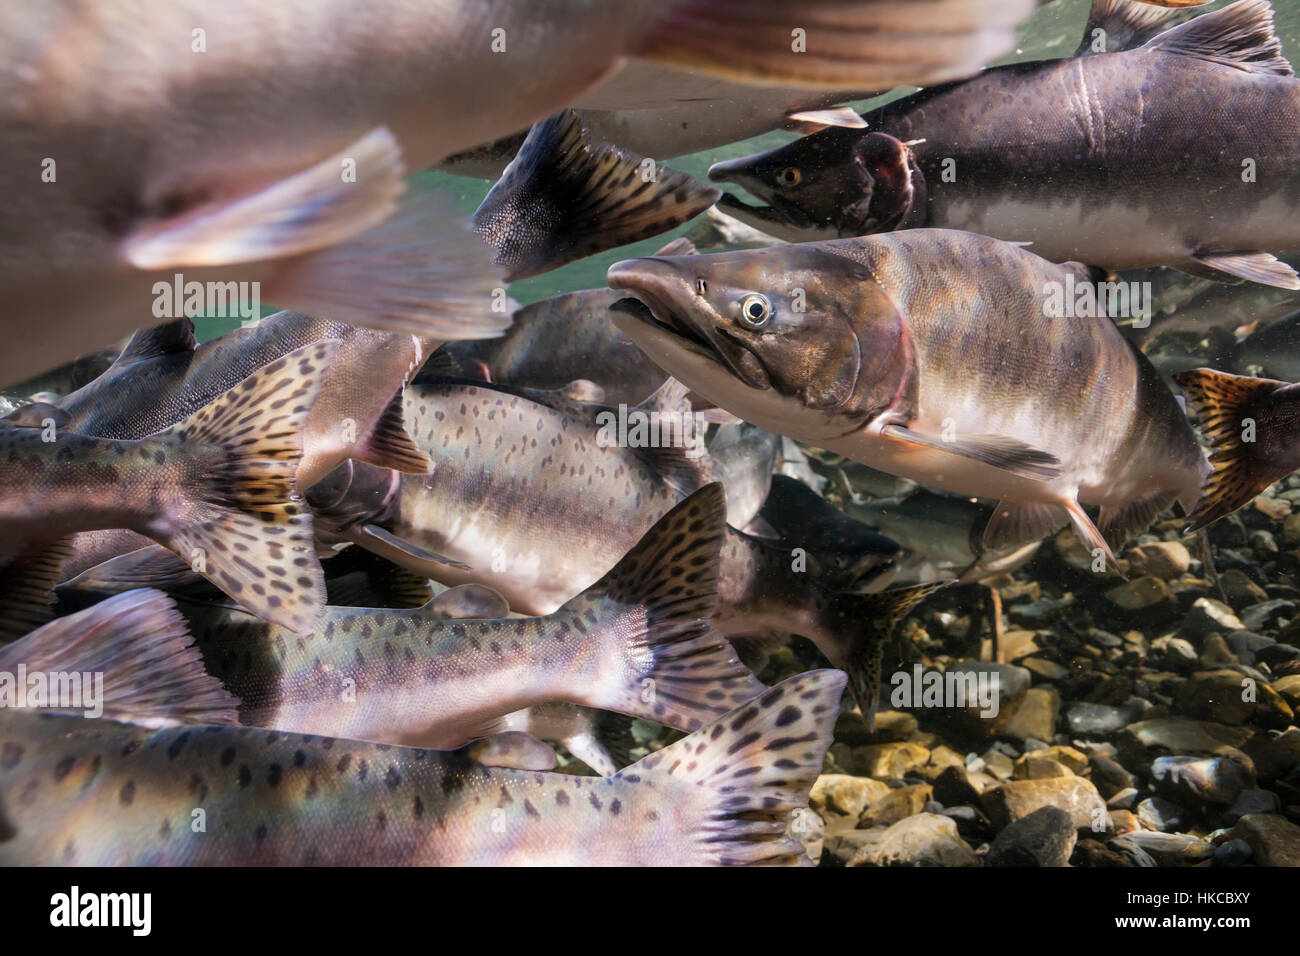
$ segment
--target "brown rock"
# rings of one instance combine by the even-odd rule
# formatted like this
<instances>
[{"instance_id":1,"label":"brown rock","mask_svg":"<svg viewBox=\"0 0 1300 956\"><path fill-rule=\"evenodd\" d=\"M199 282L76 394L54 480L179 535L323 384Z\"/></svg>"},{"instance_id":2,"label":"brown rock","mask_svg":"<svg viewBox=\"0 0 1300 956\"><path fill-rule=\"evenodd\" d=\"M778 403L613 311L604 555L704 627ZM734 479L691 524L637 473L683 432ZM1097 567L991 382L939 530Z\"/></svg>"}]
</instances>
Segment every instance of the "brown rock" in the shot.
<instances>
[{"instance_id":1,"label":"brown rock","mask_svg":"<svg viewBox=\"0 0 1300 956\"><path fill-rule=\"evenodd\" d=\"M839 818L847 818L852 828L864 809L871 803L890 792L886 784L869 778L835 774L823 774L815 781L809 796L809 807L829 822Z\"/></svg>"},{"instance_id":2,"label":"brown rock","mask_svg":"<svg viewBox=\"0 0 1300 956\"><path fill-rule=\"evenodd\" d=\"M885 829L856 831L856 851L849 861L848 866L979 866L979 860L972 849L959 837L955 822L947 816L923 813L906 818Z\"/></svg>"},{"instance_id":3,"label":"brown rock","mask_svg":"<svg viewBox=\"0 0 1300 956\"><path fill-rule=\"evenodd\" d=\"M927 784L901 787L893 789L867 806L858 821L858 828L868 828L879 825L889 825L907 817L921 812L933 796L932 787Z\"/></svg>"},{"instance_id":4,"label":"brown rock","mask_svg":"<svg viewBox=\"0 0 1300 956\"><path fill-rule=\"evenodd\" d=\"M1071 776L1042 779L1014 781L1003 784L983 794L983 804L990 821L999 829L1043 806L1055 806L1069 813L1076 827L1106 830L1109 820L1107 807L1092 783L1085 778Z\"/></svg>"},{"instance_id":5,"label":"brown rock","mask_svg":"<svg viewBox=\"0 0 1300 956\"><path fill-rule=\"evenodd\" d=\"M1125 556L1129 562L1132 576L1152 575L1166 581L1176 579L1190 569L1191 555L1180 541L1161 541L1154 543L1139 545L1129 550Z\"/></svg>"},{"instance_id":6,"label":"brown rock","mask_svg":"<svg viewBox=\"0 0 1300 956\"><path fill-rule=\"evenodd\" d=\"M1250 814L1241 818L1231 831L1233 837L1245 840L1252 848L1253 863L1265 866L1300 867L1300 827L1281 816L1272 814Z\"/></svg>"},{"instance_id":7,"label":"brown rock","mask_svg":"<svg viewBox=\"0 0 1300 956\"><path fill-rule=\"evenodd\" d=\"M930 756L929 750L916 744L904 742L860 746L853 749L854 762L857 769L867 776L881 780L897 779L927 763Z\"/></svg>"}]
</instances>

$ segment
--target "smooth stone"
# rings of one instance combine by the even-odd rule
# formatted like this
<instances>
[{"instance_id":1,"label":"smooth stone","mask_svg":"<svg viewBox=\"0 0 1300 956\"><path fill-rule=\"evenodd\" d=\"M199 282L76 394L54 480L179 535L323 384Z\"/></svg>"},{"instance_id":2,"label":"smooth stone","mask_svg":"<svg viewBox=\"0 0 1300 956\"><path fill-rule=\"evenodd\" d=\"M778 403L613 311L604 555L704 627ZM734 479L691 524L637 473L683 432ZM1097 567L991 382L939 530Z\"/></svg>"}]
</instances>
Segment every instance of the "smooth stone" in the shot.
<instances>
[{"instance_id":1,"label":"smooth stone","mask_svg":"<svg viewBox=\"0 0 1300 956\"><path fill-rule=\"evenodd\" d=\"M1167 581L1177 578L1189 570L1191 563L1191 555L1183 544L1177 541L1160 541L1155 543L1143 544L1130 549L1124 555L1129 562L1131 576L1151 575Z\"/></svg>"},{"instance_id":2,"label":"smooth stone","mask_svg":"<svg viewBox=\"0 0 1300 956\"><path fill-rule=\"evenodd\" d=\"M819 862L824 849L824 843L827 831L827 826L820 815L808 809L795 810L787 824L785 836L802 845L809 860L815 865Z\"/></svg>"},{"instance_id":3,"label":"smooth stone","mask_svg":"<svg viewBox=\"0 0 1300 956\"><path fill-rule=\"evenodd\" d=\"M1122 861L1121 865L1131 867L1154 867L1158 866L1155 859L1133 839L1134 834L1114 837L1106 845L1109 850L1119 856Z\"/></svg>"},{"instance_id":4,"label":"smooth stone","mask_svg":"<svg viewBox=\"0 0 1300 956\"><path fill-rule=\"evenodd\" d=\"M1078 840L1070 861L1073 866L1095 868L1116 868L1130 865L1123 855L1112 850L1100 842L1090 838L1084 838Z\"/></svg>"},{"instance_id":5,"label":"smooth stone","mask_svg":"<svg viewBox=\"0 0 1300 956\"><path fill-rule=\"evenodd\" d=\"M965 804L979 804L981 791L972 783L966 770L960 767L949 766L935 779L933 786L934 798L947 807Z\"/></svg>"},{"instance_id":6,"label":"smooth stone","mask_svg":"<svg viewBox=\"0 0 1300 956\"><path fill-rule=\"evenodd\" d=\"M929 750L917 744L908 742L896 742L880 744L866 745L853 748L853 760L858 771L865 776L883 780L900 779L906 774L925 765L929 759Z\"/></svg>"},{"instance_id":7,"label":"smooth stone","mask_svg":"<svg viewBox=\"0 0 1300 956\"><path fill-rule=\"evenodd\" d=\"M1253 774L1239 762L1228 757L1206 757L1171 756L1155 758L1151 767L1151 775L1158 789L1172 798L1187 802L1230 806L1243 791L1254 786Z\"/></svg>"},{"instance_id":8,"label":"smooth stone","mask_svg":"<svg viewBox=\"0 0 1300 956\"><path fill-rule=\"evenodd\" d=\"M1300 728L1293 727L1280 734L1264 733L1256 735L1245 746L1244 750L1254 763L1258 780L1268 782L1284 776L1300 764Z\"/></svg>"},{"instance_id":9,"label":"smooth stone","mask_svg":"<svg viewBox=\"0 0 1300 956\"><path fill-rule=\"evenodd\" d=\"M1225 641L1237 657L1239 662L1246 665L1254 665L1257 654L1262 650L1275 644L1275 639L1247 630L1236 630L1225 635Z\"/></svg>"},{"instance_id":10,"label":"smooth stone","mask_svg":"<svg viewBox=\"0 0 1300 956\"><path fill-rule=\"evenodd\" d=\"M1056 760L1050 758L1040 757L1036 754L1027 755L1016 762L1013 772L1013 779L1017 780L1034 779L1043 779L1055 777L1074 776L1073 772L1063 764Z\"/></svg>"},{"instance_id":11,"label":"smooth stone","mask_svg":"<svg viewBox=\"0 0 1300 956\"><path fill-rule=\"evenodd\" d=\"M998 867L1066 867L1079 836L1069 813L1054 806L1044 806L1009 824L995 838L985 857L986 865Z\"/></svg>"},{"instance_id":12,"label":"smooth stone","mask_svg":"<svg viewBox=\"0 0 1300 956\"><path fill-rule=\"evenodd\" d=\"M982 794L982 802L989 819L1000 829L1044 806L1055 806L1068 813L1077 828L1092 828L1101 832L1109 826L1109 818L1106 806L1094 785L1086 778L1072 776L1031 780L1011 781Z\"/></svg>"},{"instance_id":13,"label":"smooth stone","mask_svg":"<svg viewBox=\"0 0 1300 956\"><path fill-rule=\"evenodd\" d=\"M1300 673L1286 675L1273 681L1272 688L1284 699L1294 712L1296 708L1300 707Z\"/></svg>"},{"instance_id":14,"label":"smooth stone","mask_svg":"<svg viewBox=\"0 0 1300 956\"><path fill-rule=\"evenodd\" d=\"M1094 750L1088 757L1091 770L1091 778L1103 796L1109 797L1121 791L1136 788L1138 779L1112 757Z\"/></svg>"},{"instance_id":15,"label":"smooth stone","mask_svg":"<svg viewBox=\"0 0 1300 956\"><path fill-rule=\"evenodd\" d=\"M1034 738L1042 739L1052 737L1061 705L1060 694L1052 687L1036 687L1029 689L1011 711L1008 718L994 721L994 732L1000 735L1023 741Z\"/></svg>"},{"instance_id":16,"label":"smooth stone","mask_svg":"<svg viewBox=\"0 0 1300 956\"><path fill-rule=\"evenodd\" d=\"M1076 736L1105 735L1119 731L1131 721L1131 715L1126 709L1112 705L1081 702L1071 703L1066 713L1066 720L1071 734Z\"/></svg>"},{"instance_id":17,"label":"smooth stone","mask_svg":"<svg viewBox=\"0 0 1300 956\"><path fill-rule=\"evenodd\" d=\"M1089 758L1081 751L1071 746L1058 744L1047 746L1027 752L1037 757L1052 759L1062 764L1072 772L1076 774L1083 774L1089 766Z\"/></svg>"},{"instance_id":18,"label":"smooth stone","mask_svg":"<svg viewBox=\"0 0 1300 956\"><path fill-rule=\"evenodd\" d=\"M1248 576L1245 572L1235 568L1222 572L1219 576L1219 581L1230 604L1234 607L1240 607L1244 609L1240 616L1244 623L1250 606L1267 601L1267 592Z\"/></svg>"},{"instance_id":19,"label":"smooth stone","mask_svg":"<svg viewBox=\"0 0 1300 956\"><path fill-rule=\"evenodd\" d=\"M1133 810L1137 804L1140 791L1133 787L1129 787L1112 794L1106 801L1109 810Z\"/></svg>"},{"instance_id":20,"label":"smooth stone","mask_svg":"<svg viewBox=\"0 0 1300 956\"><path fill-rule=\"evenodd\" d=\"M1195 601L1183 621L1180 632L1194 639L1203 638L1214 632L1225 633L1244 629L1244 625L1229 606L1213 598L1204 597Z\"/></svg>"},{"instance_id":21,"label":"smooth stone","mask_svg":"<svg viewBox=\"0 0 1300 956\"><path fill-rule=\"evenodd\" d=\"M1181 673L1187 673L1195 668L1198 658L1197 652L1190 640L1174 635L1164 635L1152 641L1150 655L1153 666Z\"/></svg>"},{"instance_id":22,"label":"smooth stone","mask_svg":"<svg viewBox=\"0 0 1300 956\"><path fill-rule=\"evenodd\" d=\"M1294 601L1279 599L1267 601L1267 593L1261 590L1258 600L1245 607L1239 617L1246 631L1258 631L1262 629L1270 629L1277 626L1280 620L1294 618L1297 609Z\"/></svg>"},{"instance_id":23,"label":"smooth stone","mask_svg":"<svg viewBox=\"0 0 1300 956\"><path fill-rule=\"evenodd\" d=\"M971 848L959 835L955 821L945 815L921 813L902 820L886 828L854 832L863 835L847 866L979 866L979 859Z\"/></svg>"},{"instance_id":24,"label":"smooth stone","mask_svg":"<svg viewBox=\"0 0 1300 956\"><path fill-rule=\"evenodd\" d=\"M1183 683L1174 698L1174 712L1193 718L1234 725L1249 721L1266 727L1285 728L1293 722L1294 711L1281 694L1267 683L1258 682L1234 670L1223 669L1196 673ZM1254 696L1253 700L1243 699Z\"/></svg>"},{"instance_id":25,"label":"smooth stone","mask_svg":"<svg viewBox=\"0 0 1300 956\"><path fill-rule=\"evenodd\" d=\"M1279 797L1271 791L1262 789L1246 789L1241 792L1234 803L1222 816L1223 824L1232 825L1239 821L1242 817L1253 814L1275 814L1281 812L1281 802Z\"/></svg>"},{"instance_id":26,"label":"smooth stone","mask_svg":"<svg viewBox=\"0 0 1300 956\"><path fill-rule=\"evenodd\" d=\"M1018 663L1036 676L1046 681L1054 682L1063 680L1071 674L1070 670L1059 663L1044 658L1030 656L1019 659Z\"/></svg>"},{"instance_id":27,"label":"smooth stone","mask_svg":"<svg viewBox=\"0 0 1300 956\"><path fill-rule=\"evenodd\" d=\"M1266 560L1267 556L1278 553L1279 549L1277 542L1272 533L1266 530L1261 529L1249 533L1248 544L1257 554L1261 555L1261 560Z\"/></svg>"},{"instance_id":28,"label":"smooth stone","mask_svg":"<svg viewBox=\"0 0 1300 956\"><path fill-rule=\"evenodd\" d=\"M1165 717L1136 722L1123 729L1116 737L1121 763L1143 772L1154 757L1172 754L1187 755L1191 754L1216 756L1237 752L1254 733L1253 729L1184 718Z\"/></svg>"},{"instance_id":29,"label":"smooth stone","mask_svg":"<svg viewBox=\"0 0 1300 956\"><path fill-rule=\"evenodd\" d=\"M1201 667L1207 669L1213 669L1225 665L1238 664L1237 658L1220 634L1215 633L1208 636L1203 643L1198 662Z\"/></svg>"},{"instance_id":30,"label":"smooth stone","mask_svg":"<svg viewBox=\"0 0 1300 956\"><path fill-rule=\"evenodd\" d=\"M1258 865L1295 867L1300 865L1300 827L1281 816L1270 814L1253 814L1242 817L1231 830L1232 838L1242 839L1250 846L1254 860Z\"/></svg>"},{"instance_id":31,"label":"smooth stone","mask_svg":"<svg viewBox=\"0 0 1300 956\"><path fill-rule=\"evenodd\" d=\"M1213 856L1213 866L1231 867L1244 865L1250 861L1253 852L1249 844L1243 839L1230 839L1216 847Z\"/></svg>"},{"instance_id":32,"label":"smooth stone","mask_svg":"<svg viewBox=\"0 0 1300 956\"><path fill-rule=\"evenodd\" d=\"M823 774L816 779L809 796L809 807L824 818L845 817L851 821L849 826L854 826L861 813L869 804L891 791L887 784L869 778L838 774Z\"/></svg>"},{"instance_id":33,"label":"smooth stone","mask_svg":"<svg viewBox=\"0 0 1300 956\"><path fill-rule=\"evenodd\" d=\"M1177 605L1174 595L1165 581L1158 577L1148 575L1133 579L1106 592L1105 596L1115 607L1124 612L1132 614L1162 610L1172 611Z\"/></svg>"},{"instance_id":34,"label":"smooth stone","mask_svg":"<svg viewBox=\"0 0 1300 956\"><path fill-rule=\"evenodd\" d=\"M1140 802L1136 809L1137 819L1149 829L1164 832L1176 831L1182 828L1187 815L1179 805L1156 795Z\"/></svg>"},{"instance_id":35,"label":"smooth stone","mask_svg":"<svg viewBox=\"0 0 1300 956\"><path fill-rule=\"evenodd\" d=\"M893 789L867 806L858 820L858 828L868 828L880 825L888 825L915 814L923 812L927 803L931 801L933 793L932 787L927 784L900 787Z\"/></svg>"}]
</instances>

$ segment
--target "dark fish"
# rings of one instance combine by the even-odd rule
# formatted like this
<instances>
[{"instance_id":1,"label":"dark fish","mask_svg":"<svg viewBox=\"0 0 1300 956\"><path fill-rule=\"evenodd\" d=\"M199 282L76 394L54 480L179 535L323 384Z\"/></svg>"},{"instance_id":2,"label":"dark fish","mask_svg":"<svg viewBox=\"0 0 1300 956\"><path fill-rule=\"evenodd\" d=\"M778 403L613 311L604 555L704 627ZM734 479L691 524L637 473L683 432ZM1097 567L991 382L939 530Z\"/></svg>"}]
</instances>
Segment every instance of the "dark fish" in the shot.
<instances>
[{"instance_id":1,"label":"dark fish","mask_svg":"<svg viewBox=\"0 0 1300 956\"><path fill-rule=\"evenodd\" d=\"M1297 272L1268 253L1300 248L1300 87L1274 33L1272 7L1264 0L1242 0L1158 34L1137 49L996 67L964 82L930 88L891 103L865 116L870 132L833 128L769 152L714 166L710 178L738 183L772 205L767 212L727 201L723 210L765 228L756 218L775 224L781 237L828 238L919 226L959 229L1031 244L1034 252L1057 263L1072 259L1111 270L1166 265L1220 281L1244 279L1293 290L1300 288Z\"/></svg>"}]
</instances>

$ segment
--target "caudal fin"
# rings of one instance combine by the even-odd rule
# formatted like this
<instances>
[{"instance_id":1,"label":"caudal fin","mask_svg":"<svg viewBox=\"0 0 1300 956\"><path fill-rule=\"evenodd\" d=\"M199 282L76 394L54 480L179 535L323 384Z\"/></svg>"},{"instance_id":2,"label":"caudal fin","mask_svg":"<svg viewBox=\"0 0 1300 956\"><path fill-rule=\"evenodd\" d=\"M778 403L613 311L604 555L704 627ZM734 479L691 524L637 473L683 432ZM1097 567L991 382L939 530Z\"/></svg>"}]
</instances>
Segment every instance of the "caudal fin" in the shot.
<instances>
[{"instance_id":1,"label":"caudal fin","mask_svg":"<svg viewBox=\"0 0 1300 956\"><path fill-rule=\"evenodd\" d=\"M576 111L569 110L534 126L516 155L475 213L474 226L496 253L496 262L507 270L510 281L546 272L569 262L665 232L691 219L718 200L722 191L640 156L605 143L592 146L586 125Z\"/></svg>"},{"instance_id":2,"label":"caudal fin","mask_svg":"<svg viewBox=\"0 0 1300 956\"><path fill-rule=\"evenodd\" d=\"M696 845L699 863L718 865L810 865L803 847L784 835L790 813L805 806L831 740L846 677L837 670L817 670L788 679L695 732L623 770L613 778L636 783L651 782L677 810L682 838Z\"/></svg>"},{"instance_id":3,"label":"caudal fin","mask_svg":"<svg viewBox=\"0 0 1300 956\"><path fill-rule=\"evenodd\" d=\"M1016 41L1015 27L1034 13L1035 0L851 0L696 0L673 5L646 33L636 55L677 66L714 73L741 82L768 85L821 87L843 90L879 91L899 85L924 86L968 76L982 69L988 61L1011 51Z\"/></svg>"},{"instance_id":4,"label":"caudal fin","mask_svg":"<svg viewBox=\"0 0 1300 956\"><path fill-rule=\"evenodd\" d=\"M302 429L338 342L326 339L295 350L258 371L189 418L140 444L156 450L173 463L193 462L195 466L183 481L187 500L184 513L168 520L163 533L153 535L250 612L301 634L310 630L324 605L325 588L313 541L311 513L292 490L302 451Z\"/></svg>"},{"instance_id":5,"label":"caudal fin","mask_svg":"<svg viewBox=\"0 0 1300 956\"><path fill-rule=\"evenodd\" d=\"M86 693L95 693L103 713L91 715L156 727L179 723L236 724L238 702L206 670L183 620L172 601L160 591L144 589L122 593L84 610L57 619L0 650L0 669L12 674L23 664L28 675L46 673L52 695L57 683L66 684L75 677L80 680L81 700L76 702L49 700L49 705L89 712L95 708ZM98 692L93 691L96 674L102 681Z\"/></svg>"},{"instance_id":6,"label":"caudal fin","mask_svg":"<svg viewBox=\"0 0 1300 956\"><path fill-rule=\"evenodd\" d=\"M847 637L843 644L848 647L843 660L831 662L842 667L848 675L850 691L869 730L874 728L874 716L879 695L883 648L896 626L918 604L930 594L946 586L946 582L916 586L871 594L836 594L828 615L830 624Z\"/></svg>"},{"instance_id":7,"label":"caudal fin","mask_svg":"<svg viewBox=\"0 0 1300 956\"><path fill-rule=\"evenodd\" d=\"M1248 429L1258 428L1258 405L1262 400L1289 384L1280 381L1233 375L1205 368L1178 373L1173 377L1199 415L1201 428L1213 447L1209 462L1213 469L1187 522L1187 533L1194 532L1243 507L1266 488L1291 470L1292 464L1273 460L1261 451L1262 442L1242 440Z\"/></svg>"},{"instance_id":8,"label":"caudal fin","mask_svg":"<svg viewBox=\"0 0 1300 956\"><path fill-rule=\"evenodd\" d=\"M716 606L719 552L725 524L725 505L721 483L712 483L685 499L660 519L610 572L585 592L565 604L554 616L569 623L583 635L598 628L602 640L596 646L598 679L584 685L576 703L613 710L655 721L680 730L692 730L763 691L763 686L739 660L730 644L711 627L710 619Z\"/></svg>"}]
</instances>

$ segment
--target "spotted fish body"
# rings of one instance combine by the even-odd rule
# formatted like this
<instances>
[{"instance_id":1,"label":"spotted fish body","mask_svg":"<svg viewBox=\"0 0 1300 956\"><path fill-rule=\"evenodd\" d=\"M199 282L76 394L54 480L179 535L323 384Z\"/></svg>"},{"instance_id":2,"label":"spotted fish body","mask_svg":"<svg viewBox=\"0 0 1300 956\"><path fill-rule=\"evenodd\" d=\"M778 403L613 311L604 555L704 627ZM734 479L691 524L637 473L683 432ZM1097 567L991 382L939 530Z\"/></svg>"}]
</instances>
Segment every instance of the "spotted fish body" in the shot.
<instances>
[{"instance_id":1,"label":"spotted fish body","mask_svg":"<svg viewBox=\"0 0 1300 956\"><path fill-rule=\"evenodd\" d=\"M1055 265L1016 246L969 233L916 229L880 236L693 257L632 260L610 268L610 283L639 297L622 312L618 323L654 359L695 391L746 420L878 469L959 493L1001 500L984 540L990 547L1033 541L1069 520L1091 546L1110 550L1078 503L1101 505L1101 529L1116 547L1176 498L1189 510L1209 469L1185 417L1155 371L1106 319L1053 316L1051 293L1091 279L1078 264ZM756 330L743 325L738 315L743 302L768 310ZM802 291L802 309L795 308L794 288Z\"/></svg>"},{"instance_id":2,"label":"spotted fish body","mask_svg":"<svg viewBox=\"0 0 1300 956\"><path fill-rule=\"evenodd\" d=\"M496 730L501 718L517 710L555 700L619 711L689 731L763 690L721 636L709 629L723 520L722 490L715 483L685 500L662 518L605 577L546 618L447 621L435 601L413 610L329 607L313 633L298 636L234 609L179 600L210 673L241 701L240 720L248 726L449 749Z\"/></svg>"},{"instance_id":3,"label":"spotted fish body","mask_svg":"<svg viewBox=\"0 0 1300 956\"><path fill-rule=\"evenodd\" d=\"M1244 0L1166 31L1136 49L995 67L969 80L927 89L887 104L865 116L868 132L833 128L769 152L717 165L710 178L735 182L772 204L768 212L753 210L777 224L801 223L803 239L861 235L884 228L861 219L866 197L875 206L892 185L863 167L859 155L870 137L884 135L910 143L929 201L907 225L959 229L1031 244L1036 253L1055 262L1074 260L1113 270L1165 264L1228 281L1240 276L1291 289L1300 288L1294 270L1262 258L1248 271L1215 256L1300 249L1300 87L1272 29L1272 7L1264 0ZM746 218L745 206L731 203L726 211Z\"/></svg>"},{"instance_id":4,"label":"spotted fish body","mask_svg":"<svg viewBox=\"0 0 1300 956\"><path fill-rule=\"evenodd\" d=\"M327 340L287 353L167 430L135 441L98 438L60 429L55 419L0 427L0 564L77 531L126 527L159 541L251 610L296 631L309 629L324 599L323 580L311 540L311 516L298 503L292 489L301 449L301 431L336 343Z\"/></svg>"},{"instance_id":5,"label":"spotted fish body","mask_svg":"<svg viewBox=\"0 0 1300 956\"><path fill-rule=\"evenodd\" d=\"M0 716L0 865L689 865L808 862L801 846L782 836L789 813L804 804L828 746L845 679L834 671L813 671L786 681L699 731L610 777L598 778L486 768L461 754L225 726L194 726L152 730L107 721L15 710Z\"/></svg>"},{"instance_id":6,"label":"spotted fish body","mask_svg":"<svg viewBox=\"0 0 1300 956\"><path fill-rule=\"evenodd\" d=\"M379 332L289 312L278 312L247 328L238 329L203 344L195 344L189 320L180 320L139 334L106 373L58 402L70 416L68 427L85 434L114 439L139 439L167 428L228 391L248 375L295 350L328 338L339 342L306 424L298 487L308 488L349 456L389 467L420 471L428 467L402 433L400 415L384 418L401 387L439 343L411 335Z\"/></svg>"}]
</instances>

